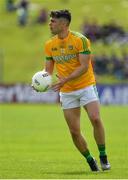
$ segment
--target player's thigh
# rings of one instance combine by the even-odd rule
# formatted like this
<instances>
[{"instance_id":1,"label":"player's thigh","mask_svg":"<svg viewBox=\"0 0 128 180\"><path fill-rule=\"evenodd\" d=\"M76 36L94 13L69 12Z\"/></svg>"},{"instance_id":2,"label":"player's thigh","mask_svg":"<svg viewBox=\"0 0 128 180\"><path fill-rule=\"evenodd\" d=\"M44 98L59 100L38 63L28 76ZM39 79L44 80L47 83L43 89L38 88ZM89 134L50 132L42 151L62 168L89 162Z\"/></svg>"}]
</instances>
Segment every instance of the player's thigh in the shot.
<instances>
[{"instance_id":1,"label":"player's thigh","mask_svg":"<svg viewBox=\"0 0 128 180\"><path fill-rule=\"evenodd\" d=\"M77 108L63 109L64 116L66 121L68 125L70 130L73 131L80 131L80 107L75 107Z\"/></svg>"},{"instance_id":2,"label":"player's thigh","mask_svg":"<svg viewBox=\"0 0 128 180\"><path fill-rule=\"evenodd\" d=\"M90 120L99 120L100 118L100 105L98 100L96 101L94 101L89 103L84 106L84 108L86 111L88 115Z\"/></svg>"},{"instance_id":3,"label":"player's thigh","mask_svg":"<svg viewBox=\"0 0 128 180\"><path fill-rule=\"evenodd\" d=\"M62 93L61 91L60 96L60 100L62 109L72 109L78 107L80 107L80 104L79 97L76 92L66 93Z\"/></svg>"},{"instance_id":4,"label":"player's thigh","mask_svg":"<svg viewBox=\"0 0 128 180\"><path fill-rule=\"evenodd\" d=\"M80 103L81 106L84 106L91 103L91 102L98 101L99 100L97 90L95 85L91 85L81 90L81 94Z\"/></svg>"}]
</instances>

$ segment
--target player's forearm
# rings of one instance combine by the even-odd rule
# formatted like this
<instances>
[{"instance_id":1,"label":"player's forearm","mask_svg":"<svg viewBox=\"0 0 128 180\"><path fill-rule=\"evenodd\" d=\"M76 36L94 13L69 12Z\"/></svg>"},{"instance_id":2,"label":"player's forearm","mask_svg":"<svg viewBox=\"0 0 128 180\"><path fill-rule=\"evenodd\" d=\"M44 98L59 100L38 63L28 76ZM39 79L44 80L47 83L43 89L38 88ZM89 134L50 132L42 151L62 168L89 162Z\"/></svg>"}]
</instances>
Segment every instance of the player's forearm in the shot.
<instances>
[{"instance_id":1,"label":"player's forearm","mask_svg":"<svg viewBox=\"0 0 128 180\"><path fill-rule=\"evenodd\" d=\"M46 72L48 72L51 76L53 73L53 69L51 69L46 67L44 68Z\"/></svg>"},{"instance_id":2,"label":"player's forearm","mask_svg":"<svg viewBox=\"0 0 128 180\"><path fill-rule=\"evenodd\" d=\"M70 74L66 79L66 81L69 81L74 79L80 76L84 73L87 72L88 68L88 66L84 67L86 66L82 66L78 67L75 71L72 71L74 72Z\"/></svg>"},{"instance_id":3,"label":"player's forearm","mask_svg":"<svg viewBox=\"0 0 128 180\"><path fill-rule=\"evenodd\" d=\"M46 61L45 66L45 71L48 72L51 76L53 74L54 64L54 62L52 61Z\"/></svg>"}]
</instances>

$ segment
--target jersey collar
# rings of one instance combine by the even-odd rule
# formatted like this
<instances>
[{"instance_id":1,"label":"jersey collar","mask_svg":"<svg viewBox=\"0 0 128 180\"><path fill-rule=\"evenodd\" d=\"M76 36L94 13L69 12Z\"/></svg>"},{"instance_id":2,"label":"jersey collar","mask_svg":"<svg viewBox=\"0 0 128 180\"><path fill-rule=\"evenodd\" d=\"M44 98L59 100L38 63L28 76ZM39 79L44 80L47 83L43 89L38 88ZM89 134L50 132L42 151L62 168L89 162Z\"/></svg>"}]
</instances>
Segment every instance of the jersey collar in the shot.
<instances>
[{"instance_id":1,"label":"jersey collar","mask_svg":"<svg viewBox=\"0 0 128 180\"><path fill-rule=\"evenodd\" d=\"M68 36L66 38L62 39L61 39L57 37L59 41L67 41L69 38L71 34L71 32L69 30Z\"/></svg>"}]
</instances>

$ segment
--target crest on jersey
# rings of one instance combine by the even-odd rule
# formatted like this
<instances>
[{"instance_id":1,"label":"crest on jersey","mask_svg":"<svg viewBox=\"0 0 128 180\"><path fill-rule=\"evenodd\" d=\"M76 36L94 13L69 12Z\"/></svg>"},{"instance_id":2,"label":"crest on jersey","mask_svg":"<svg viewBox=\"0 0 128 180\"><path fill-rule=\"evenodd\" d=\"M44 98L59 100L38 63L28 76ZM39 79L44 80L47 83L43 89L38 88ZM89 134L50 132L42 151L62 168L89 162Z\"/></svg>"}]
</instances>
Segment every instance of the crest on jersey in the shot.
<instances>
[{"instance_id":1,"label":"crest on jersey","mask_svg":"<svg viewBox=\"0 0 128 180\"><path fill-rule=\"evenodd\" d=\"M65 48L60 48L60 50L61 54L65 54Z\"/></svg>"}]
</instances>

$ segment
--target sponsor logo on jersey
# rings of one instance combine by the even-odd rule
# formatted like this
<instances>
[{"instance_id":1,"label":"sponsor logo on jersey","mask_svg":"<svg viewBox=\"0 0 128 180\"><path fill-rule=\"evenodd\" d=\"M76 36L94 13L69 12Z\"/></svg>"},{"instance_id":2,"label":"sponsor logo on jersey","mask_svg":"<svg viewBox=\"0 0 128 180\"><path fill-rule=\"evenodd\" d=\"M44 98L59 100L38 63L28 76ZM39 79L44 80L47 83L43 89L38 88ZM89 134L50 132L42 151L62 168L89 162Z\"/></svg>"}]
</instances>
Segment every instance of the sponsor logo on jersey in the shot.
<instances>
[{"instance_id":1,"label":"sponsor logo on jersey","mask_svg":"<svg viewBox=\"0 0 128 180\"><path fill-rule=\"evenodd\" d=\"M70 54L66 55L58 56L53 56L53 58L56 62L58 64L62 64L66 62L69 62L70 64L70 60L75 59L73 58L77 58L77 55L75 54Z\"/></svg>"}]
</instances>

